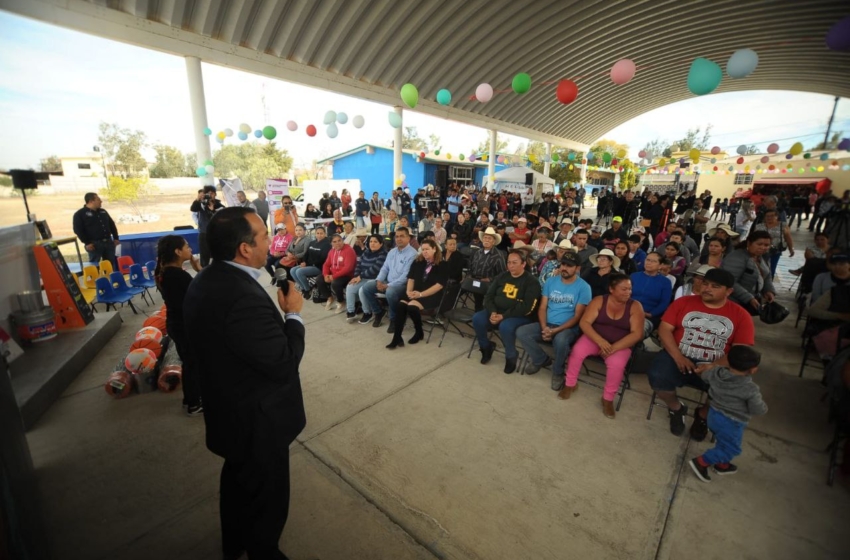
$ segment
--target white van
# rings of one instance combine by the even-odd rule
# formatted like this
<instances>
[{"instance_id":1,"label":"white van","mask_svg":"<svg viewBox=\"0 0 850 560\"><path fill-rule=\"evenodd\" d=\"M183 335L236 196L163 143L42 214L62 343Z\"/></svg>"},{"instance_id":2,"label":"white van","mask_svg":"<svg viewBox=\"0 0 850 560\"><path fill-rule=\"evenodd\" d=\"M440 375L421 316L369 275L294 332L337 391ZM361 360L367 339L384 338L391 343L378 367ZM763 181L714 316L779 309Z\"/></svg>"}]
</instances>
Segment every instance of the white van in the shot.
<instances>
[{"instance_id":1,"label":"white van","mask_svg":"<svg viewBox=\"0 0 850 560\"><path fill-rule=\"evenodd\" d=\"M303 216L307 204L312 203L317 209L319 201L322 199L324 193L330 194L334 189L341 198L342 189L347 189L352 198L352 206L354 200L356 200L361 189L360 179L350 179L346 180L306 180L299 186L304 190L293 200L300 216Z\"/></svg>"}]
</instances>

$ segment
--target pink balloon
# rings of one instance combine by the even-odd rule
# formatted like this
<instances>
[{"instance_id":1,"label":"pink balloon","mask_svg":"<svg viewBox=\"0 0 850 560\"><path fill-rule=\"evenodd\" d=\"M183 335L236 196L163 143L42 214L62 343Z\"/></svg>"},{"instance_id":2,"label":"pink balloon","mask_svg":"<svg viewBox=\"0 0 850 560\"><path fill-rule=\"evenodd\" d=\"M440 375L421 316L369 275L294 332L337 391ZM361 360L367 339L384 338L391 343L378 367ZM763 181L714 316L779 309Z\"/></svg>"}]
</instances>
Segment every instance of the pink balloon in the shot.
<instances>
[{"instance_id":1,"label":"pink balloon","mask_svg":"<svg viewBox=\"0 0 850 560\"><path fill-rule=\"evenodd\" d=\"M629 82L634 77L636 70L635 63L629 59L621 59L612 66L610 73L611 80L618 85L623 85Z\"/></svg>"},{"instance_id":2,"label":"pink balloon","mask_svg":"<svg viewBox=\"0 0 850 560\"><path fill-rule=\"evenodd\" d=\"M711 153L715 155L719 153L720 153L721 149L720 147L716 146L715 146L711 148Z\"/></svg>"},{"instance_id":3,"label":"pink balloon","mask_svg":"<svg viewBox=\"0 0 850 560\"><path fill-rule=\"evenodd\" d=\"M298 127L296 122L291 120L289 121L288 121L286 127L287 125L288 130L292 131L296 131Z\"/></svg>"},{"instance_id":4,"label":"pink balloon","mask_svg":"<svg viewBox=\"0 0 850 560\"><path fill-rule=\"evenodd\" d=\"M773 154L777 153L779 149L779 145L775 143L771 143L767 148L767 152L771 154Z\"/></svg>"},{"instance_id":5,"label":"pink balloon","mask_svg":"<svg viewBox=\"0 0 850 560\"><path fill-rule=\"evenodd\" d=\"M640 158L645 158L646 156L646 151L644 150L640 150L638 154Z\"/></svg>"},{"instance_id":6,"label":"pink balloon","mask_svg":"<svg viewBox=\"0 0 850 560\"><path fill-rule=\"evenodd\" d=\"M763 156L760 160L761 163L768 163L769 159L769 157L767 156Z\"/></svg>"},{"instance_id":7,"label":"pink balloon","mask_svg":"<svg viewBox=\"0 0 850 560\"><path fill-rule=\"evenodd\" d=\"M476 99L480 102L485 103L491 100L493 95L493 89L491 85L486 83L482 83L477 86L475 94Z\"/></svg>"}]
</instances>

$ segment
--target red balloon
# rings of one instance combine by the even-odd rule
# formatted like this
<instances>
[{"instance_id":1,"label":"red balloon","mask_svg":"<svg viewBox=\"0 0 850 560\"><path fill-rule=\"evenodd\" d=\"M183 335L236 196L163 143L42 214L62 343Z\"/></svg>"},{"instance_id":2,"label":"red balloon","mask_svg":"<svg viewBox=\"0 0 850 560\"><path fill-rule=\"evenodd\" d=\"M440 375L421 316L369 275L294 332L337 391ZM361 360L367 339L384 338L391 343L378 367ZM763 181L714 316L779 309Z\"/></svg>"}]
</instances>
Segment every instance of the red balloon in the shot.
<instances>
[{"instance_id":1,"label":"red balloon","mask_svg":"<svg viewBox=\"0 0 850 560\"><path fill-rule=\"evenodd\" d=\"M740 157L736 160L738 164L743 164L744 162L744 158L742 157Z\"/></svg>"},{"instance_id":2,"label":"red balloon","mask_svg":"<svg viewBox=\"0 0 850 560\"><path fill-rule=\"evenodd\" d=\"M308 136L312 137L316 136L317 132L316 126L312 125L308 125L306 128L306 132Z\"/></svg>"},{"instance_id":3,"label":"red balloon","mask_svg":"<svg viewBox=\"0 0 850 560\"><path fill-rule=\"evenodd\" d=\"M716 166L714 166L713 169L713 171L718 171L718 167Z\"/></svg>"},{"instance_id":4,"label":"red balloon","mask_svg":"<svg viewBox=\"0 0 850 560\"><path fill-rule=\"evenodd\" d=\"M617 160L616 158L611 161L611 166L617 166L618 162L618 158Z\"/></svg>"},{"instance_id":5,"label":"red balloon","mask_svg":"<svg viewBox=\"0 0 850 560\"><path fill-rule=\"evenodd\" d=\"M560 80L556 90L556 96L559 102L563 104L568 104L572 102L577 98L578 92L578 88L576 83L570 80Z\"/></svg>"},{"instance_id":6,"label":"red balloon","mask_svg":"<svg viewBox=\"0 0 850 560\"><path fill-rule=\"evenodd\" d=\"M426 155L424 151L422 152L420 152L420 158L423 159L424 159Z\"/></svg>"}]
</instances>

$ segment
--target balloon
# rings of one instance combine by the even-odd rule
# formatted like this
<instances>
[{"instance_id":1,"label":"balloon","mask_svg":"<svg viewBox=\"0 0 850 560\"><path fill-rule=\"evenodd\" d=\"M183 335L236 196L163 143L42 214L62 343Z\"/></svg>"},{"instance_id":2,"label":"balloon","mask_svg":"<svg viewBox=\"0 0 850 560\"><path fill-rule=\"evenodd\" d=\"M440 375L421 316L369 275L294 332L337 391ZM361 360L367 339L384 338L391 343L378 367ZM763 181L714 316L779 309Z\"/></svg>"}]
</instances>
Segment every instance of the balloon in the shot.
<instances>
[{"instance_id":1,"label":"balloon","mask_svg":"<svg viewBox=\"0 0 850 560\"><path fill-rule=\"evenodd\" d=\"M402 116L394 111L388 112L388 120L390 125L394 128L400 128L402 125Z\"/></svg>"},{"instance_id":2,"label":"balloon","mask_svg":"<svg viewBox=\"0 0 850 560\"><path fill-rule=\"evenodd\" d=\"M716 158L711 158L710 161L710 163L714 164L717 161Z\"/></svg>"},{"instance_id":3,"label":"balloon","mask_svg":"<svg viewBox=\"0 0 850 560\"><path fill-rule=\"evenodd\" d=\"M275 128L271 126L267 126L263 128L263 135L266 139L271 140L272 140L276 137L277 133Z\"/></svg>"},{"instance_id":4,"label":"balloon","mask_svg":"<svg viewBox=\"0 0 850 560\"><path fill-rule=\"evenodd\" d=\"M576 100L578 93L578 88L576 83L571 80L560 80L556 90L556 97L561 104L568 104Z\"/></svg>"},{"instance_id":5,"label":"balloon","mask_svg":"<svg viewBox=\"0 0 850 560\"><path fill-rule=\"evenodd\" d=\"M400 174L398 178L402 181L405 181L406 179L406 175L402 173L403 174Z\"/></svg>"},{"instance_id":6,"label":"balloon","mask_svg":"<svg viewBox=\"0 0 850 560\"><path fill-rule=\"evenodd\" d=\"M458 158L460 161L464 161L465 157L463 154L459 154L458 157Z\"/></svg>"},{"instance_id":7,"label":"balloon","mask_svg":"<svg viewBox=\"0 0 850 560\"><path fill-rule=\"evenodd\" d=\"M249 133L253 130L252 129L249 124L243 123L239 125L239 130L247 135Z\"/></svg>"},{"instance_id":8,"label":"balloon","mask_svg":"<svg viewBox=\"0 0 850 560\"><path fill-rule=\"evenodd\" d=\"M335 123L332 123L327 126L326 133L329 138L336 138L338 134L338 129Z\"/></svg>"},{"instance_id":9,"label":"balloon","mask_svg":"<svg viewBox=\"0 0 850 560\"><path fill-rule=\"evenodd\" d=\"M221 131L216 134L218 139L223 140L226 136L225 132Z\"/></svg>"},{"instance_id":10,"label":"balloon","mask_svg":"<svg viewBox=\"0 0 850 560\"><path fill-rule=\"evenodd\" d=\"M198 167L196 170L196 172L197 176L202 177L206 176L207 172L205 168L206 167Z\"/></svg>"},{"instance_id":11,"label":"balloon","mask_svg":"<svg viewBox=\"0 0 850 560\"><path fill-rule=\"evenodd\" d=\"M721 152L721 148L719 146L715 146L711 148L711 154L717 155L718 154Z\"/></svg>"},{"instance_id":12,"label":"balloon","mask_svg":"<svg viewBox=\"0 0 850 560\"><path fill-rule=\"evenodd\" d=\"M296 131L298 127L297 123L295 121L289 120L291 121L288 121L286 126L289 131Z\"/></svg>"},{"instance_id":13,"label":"balloon","mask_svg":"<svg viewBox=\"0 0 850 560\"><path fill-rule=\"evenodd\" d=\"M262 130L258 130L260 129L254 131L254 135L256 138L260 138L264 135L263 134Z\"/></svg>"},{"instance_id":14,"label":"balloon","mask_svg":"<svg viewBox=\"0 0 850 560\"><path fill-rule=\"evenodd\" d=\"M358 129L364 126L365 122L364 116L358 115L353 118L352 123L354 127Z\"/></svg>"},{"instance_id":15,"label":"balloon","mask_svg":"<svg viewBox=\"0 0 850 560\"><path fill-rule=\"evenodd\" d=\"M734 167L730 165L727 170L731 172L732 171L734 170Z\"/></svg>"},{"instance_id":16,"label":"balloon","mask_svg":"<svg viewBox=\"0 0 850 560\"><path fill-rule=\"evenodd\" d=\"M642 158L646 158L647 152L644 150L640 150L638 154L639 157Z\"/></svg>"},{"instance_id":17,"label":"balloon","mask_svg":"<svg viewBox=\"0 0 850 560\"><path fill-rule=\"evenodd\" d=\"M619 151L618 149L617 156L619 158L623 158L625 157L627 153L625 149L620 149Z\"/></svg>"},{"instance_id":18,"label":"balloon","mask_svg":"<svg viewBox=\"0 0 850 560\"><path fill-rule=\"evenodd\" d=\"M806 159L810 159L811 155L812 154L808 152L806 153L805 153L803 157Z\"/></svg>"},{"instance_id":19,"label":"balloon","mask_svg":"<svg viewBox=\"0 0 850 560\"><path fill-rule=\"evenodd\" d=\"M212 160L207 160L204 162L204 166L211 165L211 166L214 165Z\"/></svg>"},{"instance_id":20,"label":"balloon","mask_svg":"<svg viewBox=\"0 0 850 560\"><path fill-rule=\"evenodd\" d=\"M331 110L330 110L326 112L323 120L323 124L330 124L336 122L337 116L336 112Z\"/></svg>"},{"instance_id":21,"label":"balloon","mask_svg":"<svg viewBox=\"0 0 850 560\"><path fill-rule=\"evenodd\" d=\"M346 113L342 112L338 112L337 115L337 123L345 125L348 121L348 117Z\"/></svg>"},{"instance_id":22,"label":"balloon","mask_svg":"<svg viewBox=\"0 0 850 560\"><path fill-rule=\"evenodd\" d=\"M742 157L740 157L736 159L737 164L743 164L744 162L744 158Z\"/></svg>"},{"instance_id":23,"label":"balloon","mask_svg":"<svg viewBox=\"0 0 850 560\"><path fill-rule=\"evenodd\" d=\"M401 186L402 182L400 179L398 179L395 181L395 185L397 186Z\"/></svg>"},{"instance_id":24,"label":"balloon","mask_svg":"<svg viewBox=\"0 0 850 560\"><path fill-rule=\"evenodd\" d=\"M427 154L423 151L424 152L420 152L419 157L420 155L420 159L424 159L426 155Z\"/></svg>"},{"instance_id":25,"label":"balloon","mask_svg":"<svg viewBox=\"0 0 850 560\"><path fill-rule=\"evenodd\" d=\"M803 147L802 143L798 142L797 142L792 145L792 146L788 152L792 155L798 155L802 153L803 151Z\"/></svg>"},{"instance_id":26,"label":"balloon","mask_svg":"<svg viewBox=\"0 0 850 560\"><path fill-rule=\"evenodd\" d=\"M844 171L850 171L850 164L845 164L840 168Z\"/></svg>"},{"instance_id":27,"label":"balloon","mask_svg":"<svg viewBox=\"0 0 850 560\"><path fill-rule=\"evenodd\" d=\"M491 85L487 83L483 83L478 85L475 92L475 96L478 101L484 103L490 101L493 95L493 89Z\"/></svg>"},{"instance_id":28,"label":"balloon","mask_svg":"<svg viewBox=\"0 0 850 560\"><path fill-rule=\"evenodd\" d=\"M531 80L530 76L526 73L520 73L515 75L512 81L512 88L514 92L521 95L529 91L531 87Z\"/></svg>"},{"instance_id":29,"label":"balloon","mask_svg":"<svg viewBox=\"0 0 850 560\"><path fill-rule=\"evenodd\" d=\"M214 172L214 166L212 165L206 165L205 168L204 168L207 174L213 174Z\"/></svg>"},{"instance_id":30,"label":"balloon","mask_svg":"<svg viewBox=\"0 0 850 560\"><path fill-rule=\"evenodd\" d=\"M574 152L570 152L567 157L568 160L570 161L574 161L576 157L576 155Z\"/></svg>"},{"instance_id":31,"label":"balloon","mask_svg":"<svg viewBox=\"0 0 850 560\"><path fill-rule=\"evenodd\" d=\"M722 79L722 71L719 65L712 61L704 58L697 58L692 62L687 79L687 87L694 95L704 95L712 92L718 87Z\"/></svg>"},{"instance_id":32,"label":"balloon","mask_svg":"<svg viewBox=\"0 0 850 560\"><path fill-rule=\"evenodd\" d=\"M690 159L696 162L699 161L701 154L700 150L696 148L692 148L689 152Z\"/></svg>"},{"instance_id":33,"label":"balloon","mask_svg":"<svg viewBox=\"0 0 850 560\"><path fill-rule=\"evenodd\" d=\"M452 157L450 153L447 153L445 157L450 160L452 159Z\"/></svg>"},{"instance_id":34,"label":"balloon","mask_svg":"<svg viewBox=\"0 0 850 560\"><path fill-rule=\"evenodd\" d=\"M472 162L476 161L477 157L475 153L473 153L468 156L468 160L471 162Z\"/></svg>"},{"instance_id":35,"label":"balloon","mask_svg":"<svg viewBox=\"0 0 850 560\"><path fill-rule=\"evenodd\" d=\"M822 166L818 166L817 169L818 172L822 172L824 171L824 167Z\"/></svg>"},{"instance_id":36,"label":"balloon","mask_svg":"<svg viewBox=\"0 0 850 560\"><path fill-rule=\"evenodd\" d=\"M769 157L768 156L764 156L760 158L760 162L763 163L768 163L769 159Z\"/></svg>"},{"instance_id":37,"label":"balloon","mask_svg":"<svg viewBox=\"0 0 850 560\"><path fill-rule=\"evenodd\" d=\"M560 157L557 153L555 153L551 155L552 161L557 162L559 161Z\"/></svg>"},{"instance_id":38,"label":"balloon","mask_svg":"<svg viewBox=\"0 0 850 560\"><path fill-rule=\"evenodd\" d=\"M747 151L748 146L743 144L739 145L736 151L739 155L745 155Z\"/></svg>"},{"instance_id":39,"label":"balloon","mask_svg":"<svg viewBox=\"0 0 850 560\"><path fill-rule=\"evenodd\" d=\"M449 90L445 89L441 89L436 93L436 98L437 102L441 105L448 105L451 101L451 94Z\"/></svg>"},{"instance_id":40,"label":"balloon","mask_svg":"<svg viewBox=\"0 0 850 560\"><path fill-rule=\"evenodd\" d=\"M209 128L207 127L203 129L203 133L205 136L209 136L212 134L212 130Z\"/></svg>"},{"instance_id":41,"label":"balloon","mask_svg":"<svg viewBox=\"0 0 850 560\"><path fill-rule=\"evenodd\" d=\"M409 106L411 109L415 108L418 102L419 96L417 88L413 84L407 83L402 86L400 91L400 95L405 104Z\"/></svg>"},{"instance_id":42,"label":"balloon","mask_svg":"<svg viewBox=\"0 0 850 560\"><path fill-rule=\"evenodd\" d=\"M613 159L612 154L608 153L610 152L605 152L602 157L603 161L606 163L610 163L612 160Z\"/></svg>"},{"instance_id":43,"label":"balloon","mask_svg":"<svg viewBox=\"0 0 850 560\"><path fill-rule=\"evenodd\" d=\"M439 156L440 154L440 150L438 149L436 150L435 150L434 154L435 156Z\"/></svg>"},{"instance_id":44,"label":"balloon","mask_svg":"<svg viewBox=\"0 0 850 560\"><path fill-rule=\"evenodd\" d=\"M237 134L238 138L241 140L247 140L248 137L246 133L245 132L240 130Z\"/></svg>"},{"instance_id":45,"label":"balloon","mask_svg":"<svg viewBox=\"0 0 850 560\"><path fill-rule=\"evenodd\" d=\"M225 137L231 137L233 134L233 130L229 128L224 129L224 131Z\"/></svg>"},{"instance_id":46,"label":"balloon","mask_svg":"<svg viewBox=\"0 0 850 560\"><path fill-rule=\"evenodd\" d=\"M221 144L225 143L224 142L224 137L218 137L217 135L216 140L217 142Z\"/></svg>"},{"instance_id":47,"label":"balloon","mask_svg":"<svg viewBox=\"0 0 850 560\"><path fill-rule=\"evenodd\" d=\"M500 155L497 158L497 163L501 163L500 164L504 163L505 159L504 156Z\"/></svg>"},{"instance_id":48,"label":"balloon","mask_svg":"<svg viewBox=\"0 0 850 560\"><path fill-rule=\"evenodd\" d=\"M826 43L829 49L837 51L850 51L850 17L846 17L834 24L829 30L826 37Z\"/></svg>"},{"instance_id":49,"label":"balloon","mask_svg":"<svg viewBox=\"0 0 850 560\"><path fill-rule=\"evenodd\" d=\"M793 155L790 153L789 153L785 155L785 158L788 159L792 159Z\"/></svg>"},{"instance_id":50,"label":"balloon","mask_svg":"<svg viewBox=\"0 0 850 560\"><path fill-rule=\"evenodd\" d=\"M715 165L713 168L713 171L717 171L718 169L717 165L716 167Z\"/></svg>"},{"instance_id":51,"label":"balloon","mask_svg":"<svg viewBox=\"0 0 850 560\"><path fill-rule=\"evenodd\" d=\"M825 161L827 160L829 156L828 153L824 153L820 155L819 158L821 161Z\"/></svg>"},{"instance_id":52,"label":"balloon","mask_svg":"<svg viewBox=\"0 0 850 560\"><path fill-rule=\"evenodd\" d=\"M306 133L309 137L313 137L316 136L317 130L315 126L311 124L306 127Z\"/></svg>"},{"instance_id":53,"label":"balloon","mask_svg":"<svg viewBox=\"0 0 850 560\"><path fill-rule=\"evenodd\" d=\"M769 165L769 170L772 171L776 169L775 165Z\"/></svg>"},{"instance_id":54,"label":"balloon","mask_svg":"<svg viewBox=\"0 0 850 560\"><path fill-rule=\"evenodd\" d=\"M727 62L726 71L728 76L735 79L745 77L754 72L758 64L759 58L756 52L750 49L739 49L733 53Z\"/></svg>"},{"instance_id":55,"label":"balloon","mask_svg":"<svg viewBox=\"0 0 850 560\"><path fill-rule=\"evenodd\" d=\"M839 143L837 147L840 150L850 150L850 138L843 138Z\"/></svg>"},{"instance_id":56,"label":"balloon","mask_svg":"<svg viewBox=\"0 0 850 560\"><path fill-rule=\"evenodd\" d=\"M611 80L618 85L623 85L629 82L633 77L635 75L636 69L635 63L629 59L621 59L612 66L610 73Z\"/></svg>"},{"instance_id":57,"label":"balloon","mask_svg":"<svg viewBox=\"0 0 850 560\"><path fill-rule=\"evenodd\" d=\"M767 148L767 152L770 154L773 154L777 153L779 149L779 145L775 143L771 143Z\"/></svg>"},{"instance_id":58,"label":"balloon","mask_svg":"<svg viewBox=\"0 0 850 560\"><path fill-rule=\"evenodd\" d=\"M426 147L422 149L423 153L427 155L429 152L429 150L427 146Z\"/></svg>"}]
</instances>

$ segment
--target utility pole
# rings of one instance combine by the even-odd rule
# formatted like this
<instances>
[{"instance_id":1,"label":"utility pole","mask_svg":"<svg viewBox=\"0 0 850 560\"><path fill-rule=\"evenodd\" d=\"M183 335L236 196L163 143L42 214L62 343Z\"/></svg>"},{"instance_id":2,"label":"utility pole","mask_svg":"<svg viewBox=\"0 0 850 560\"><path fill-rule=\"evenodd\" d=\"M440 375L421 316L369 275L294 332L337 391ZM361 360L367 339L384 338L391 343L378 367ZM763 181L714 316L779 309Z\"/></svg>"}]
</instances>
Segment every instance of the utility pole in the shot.
<instances>
[{"instance_id":1,"label":"utility pole","mask_svg":"<svg viewBox=\"0 0 850 560\"><path fill-rule=\"evenodd\" d=\"M834 104L833 108L832 113L829 120L827 130L824 139L823 145L825 150L829 149L828 148L829 137L834 118L839 100L837 95L834 100Z\"/></svg>"}]
</instances>

